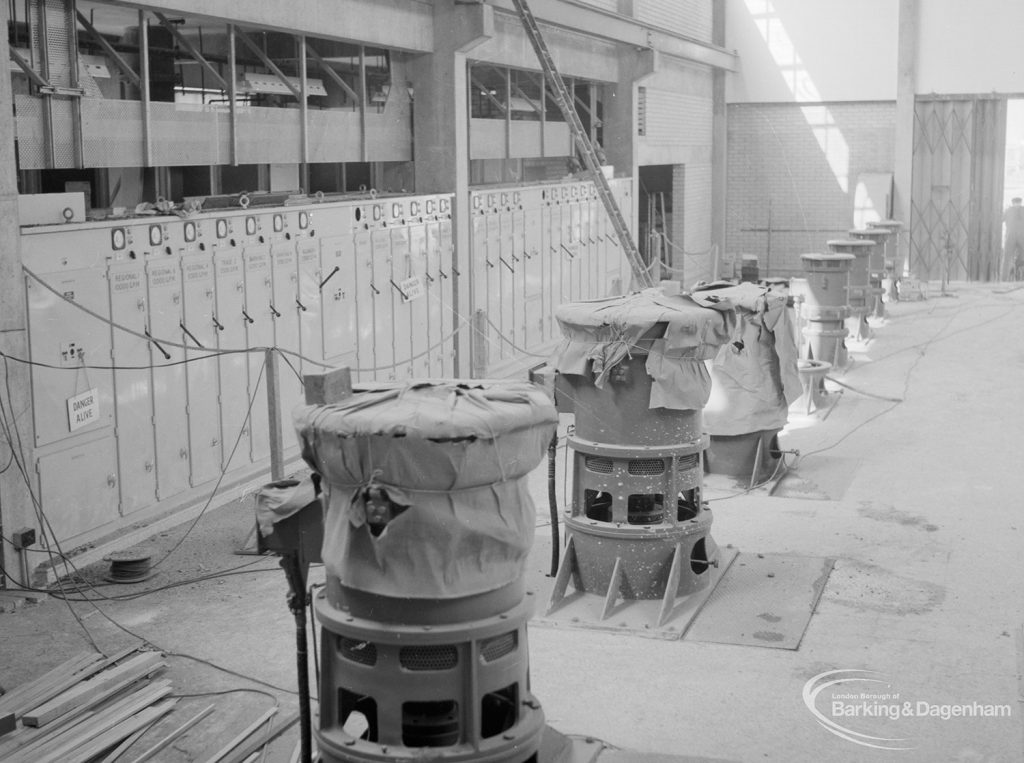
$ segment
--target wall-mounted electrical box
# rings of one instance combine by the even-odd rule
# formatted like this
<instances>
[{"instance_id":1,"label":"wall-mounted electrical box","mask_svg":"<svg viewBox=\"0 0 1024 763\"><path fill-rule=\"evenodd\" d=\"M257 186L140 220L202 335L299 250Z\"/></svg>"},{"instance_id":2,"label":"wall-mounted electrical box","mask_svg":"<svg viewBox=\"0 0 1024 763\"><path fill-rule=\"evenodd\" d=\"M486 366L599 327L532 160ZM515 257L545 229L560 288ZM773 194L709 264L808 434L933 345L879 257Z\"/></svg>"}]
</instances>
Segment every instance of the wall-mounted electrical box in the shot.
<instances>
[{"instance_id":1,"label":"wall-mounted electrical box","mask_svg":"<svg viewBox=\"0 0 1024 763\"><path fill-rule=\"evenodd\" d=\"M18 195L19 226L29 226L68 223L81 223L86 221L86 212L85 195L80 192L66 193L24 194Z\"/></svg>"}]
</instances>

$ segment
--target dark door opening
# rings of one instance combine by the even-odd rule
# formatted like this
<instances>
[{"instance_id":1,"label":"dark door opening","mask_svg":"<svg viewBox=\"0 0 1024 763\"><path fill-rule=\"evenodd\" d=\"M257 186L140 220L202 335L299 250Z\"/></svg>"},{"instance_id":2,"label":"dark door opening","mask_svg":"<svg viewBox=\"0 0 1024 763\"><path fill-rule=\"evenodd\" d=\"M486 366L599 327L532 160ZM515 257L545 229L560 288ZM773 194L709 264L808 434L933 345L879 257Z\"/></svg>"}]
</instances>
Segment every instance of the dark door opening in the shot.
<instances>
[{"instance_id":1,"label":"dark door opening","mask_svg":"<svg viewBox=\"0 0 1024 763\"><path fill-rule=\"evenodd\" d=\"M671 239L674 232L672 225L673 189L674 165L649 165L639 167L639 228L638 245L645 263L649 265L657 261L667 263L671 262L671 256L666 250L669 245L666 239Z\"/></svg>"}]
</instances>

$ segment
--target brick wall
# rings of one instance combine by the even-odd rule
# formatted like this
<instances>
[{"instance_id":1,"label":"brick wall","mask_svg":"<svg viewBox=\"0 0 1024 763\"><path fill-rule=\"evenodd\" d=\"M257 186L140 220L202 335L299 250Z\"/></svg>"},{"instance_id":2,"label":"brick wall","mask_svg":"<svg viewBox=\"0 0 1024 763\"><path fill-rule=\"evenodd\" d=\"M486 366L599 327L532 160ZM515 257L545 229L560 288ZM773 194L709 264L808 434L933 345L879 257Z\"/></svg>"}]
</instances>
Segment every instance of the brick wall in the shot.
<instances>
[{"instance_id":1,"label":"brick wall","mask_svg":"<svg viewBox=\"0 0 1024 763\"><path fill-rule=\"evenodd\" d=\"M713 5L709 0L637 0L634 4L634 16L640 20L662 28L707 42L711 42Z\"/></svg>"},{"instance_id":2,"label":"brick wall","mask_svg":"<svg viewBox=\"0 0 1024 763\"><path fill-rule=\"evenodd\" d=\"M853 223L854 197L858 175L867 172L892 172L894 168L895 102L849 102L820 104L733 104L728 107L726 234L725 254L757 253L762 277L768 268L772 275L786 276L800 271L800 253L827 251L826 240L844 236ZM767 232L768 222L770 205L772 230L769 261Z\"/></svg>"}]
</instances>

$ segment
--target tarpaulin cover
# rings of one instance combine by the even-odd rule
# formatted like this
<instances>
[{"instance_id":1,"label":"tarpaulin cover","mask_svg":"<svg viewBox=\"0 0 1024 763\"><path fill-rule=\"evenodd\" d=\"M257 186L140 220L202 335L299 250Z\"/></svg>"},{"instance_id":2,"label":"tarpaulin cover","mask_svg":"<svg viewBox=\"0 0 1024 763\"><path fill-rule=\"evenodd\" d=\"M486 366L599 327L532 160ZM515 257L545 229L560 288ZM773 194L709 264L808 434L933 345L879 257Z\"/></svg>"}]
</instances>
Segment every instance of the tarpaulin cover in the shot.
<instances>
[{"instance_id":1,"label":"tarpaulin cover","mask_svg":"<svg viewBox=\"0 0 1024 763\"><path fill-rule=\"evenodd\" d=\"M712 392L704 411L704 425L709 434L726 436L781 429L787 422L789 405L803 392L797 370L798 353L788 315L784 296L752 283L736 285L708 284L696 288L692 296L698 303L714 297L716 304L727 303L735 307L739 318L733 337L720 348L711 365Z\"/></svg>"},{"instance_id":2,"label":"tarpaulin cover","mask_svg":"<svg viewBox=\"0 0 1024 763\"><path fill-rule=\"evenodd\" d=\"M611 370L625 358L635 353L647 353L646 369L652 381L649 407L699 411L707 401L711 383L707 369L702 361L714 357L719 347L731 337L736 317L730 305L709 300L704 304L697 303L688 295L667 295L658 287L619 297L563 304L558 307L555 314L562 330L563 340L549 362L559 373L589 376L598 388L603 387ZM658 335L648 343L652 331ZM656 327L664 324L663 332Z\"/></svg>"},{"instance_id":3,"label":"tarpaulin cover","mask_svg":"<svg viewBox=\"0 0 1024 763\"><path fill-rule=\"evenodd\" d=\"M301 480L287 480L266 484L258 490L255 497L255 512L260 532L264 536L272 534L275 524L291 516L316 500L317 496L312 478L308 476Z\"/></svg>"},{"instance_id":4,"label":"tarpaulin cover","mask_svg":"<svg viewBox=\"0 0 1024 763\"><path fill-rule=\"evenodd\" d=\"M383 596L440 599L486 593L518 580L533 540L534 508L523 478L542 461L558 420L553 404L540 387L524 382L480 384L462 383L415 384L357 393L337 404L296 408L295 423L305 461L323 476L326 508L323 559L328 572L345 586ZM368 527L367 499L370 489L382 490L401 511L375 536Z\"/></svg>"}]
</instances>

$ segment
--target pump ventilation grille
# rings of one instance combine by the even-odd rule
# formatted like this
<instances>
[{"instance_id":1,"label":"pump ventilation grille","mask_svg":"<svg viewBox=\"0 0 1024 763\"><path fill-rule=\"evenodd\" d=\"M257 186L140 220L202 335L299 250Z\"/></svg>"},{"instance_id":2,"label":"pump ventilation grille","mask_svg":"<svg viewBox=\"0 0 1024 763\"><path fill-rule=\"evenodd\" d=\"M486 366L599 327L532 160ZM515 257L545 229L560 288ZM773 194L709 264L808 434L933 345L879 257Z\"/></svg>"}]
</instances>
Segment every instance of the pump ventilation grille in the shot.
<instances>
[{"instance_id":1,"label":"pump ventilation grille","mask_svg":"<svg viewBox=\"0 0 1024 763\"><path fill-rule=\"evenodd\" d=\"M517 631L510 632L481 642L481 657L485 663L493 662L517 650Z\"/></svg>"},{"instance_id":2,"label":"pump ventilation grille","mask_svg":"<svg viewBox=\"0 0 1024 763\"><path fill-rule=\"evenodd\" d=\"M430 645L426 646L410 646L401 648L399 656L400 663L403 668L413 671L439 671L453 669L458 663L458 653L455 645Z\"/></svg>"},{"instance_id":3,"label":"pump ventilation grille","mask_svg":"<svg viewBox=\"0 0 1024 763\"><path fill-rule=\"evenodd\" d=\"M342 657L350 661L369 666L375 665L377 661L377 649L375 644L369 642L338 636L338 650Z\"/></svg>"},{"instance_id":4,"label":"pump ventilation grille","mask_svg":"<svg viewBox=\"0 0 1024 763\"><path fill-rule=\"evenodd\" d=\"M628 474L636 476L650 476L663 474L665 470L665 464L663 459L657 458L650 458L646 459L637 459L629 461L628 466Z\"/></svg>"},{"instance_id":5,"label":"pump ventilation grille","mask_svg":"<svg viewBox=\"0 0 1024 763\"><path fill-rule=\"evenodd\" d=\"M614 466L612 459L606 457L590 456L585 456L585 465L587 470L592 472L606 474L612 473Z\"/></svg>"},{"instance_id":6,"label":"pump ventilation grille","mask_svg":"<svg viewBox=\"0 0 1024 763\"><path fill-rule=\"evenodd\" d=\"M696 468L699 466L699 452L685 456L681 456L677 458L677 463L676 468L680 471Z\"/></svg>"}]
</instances>

